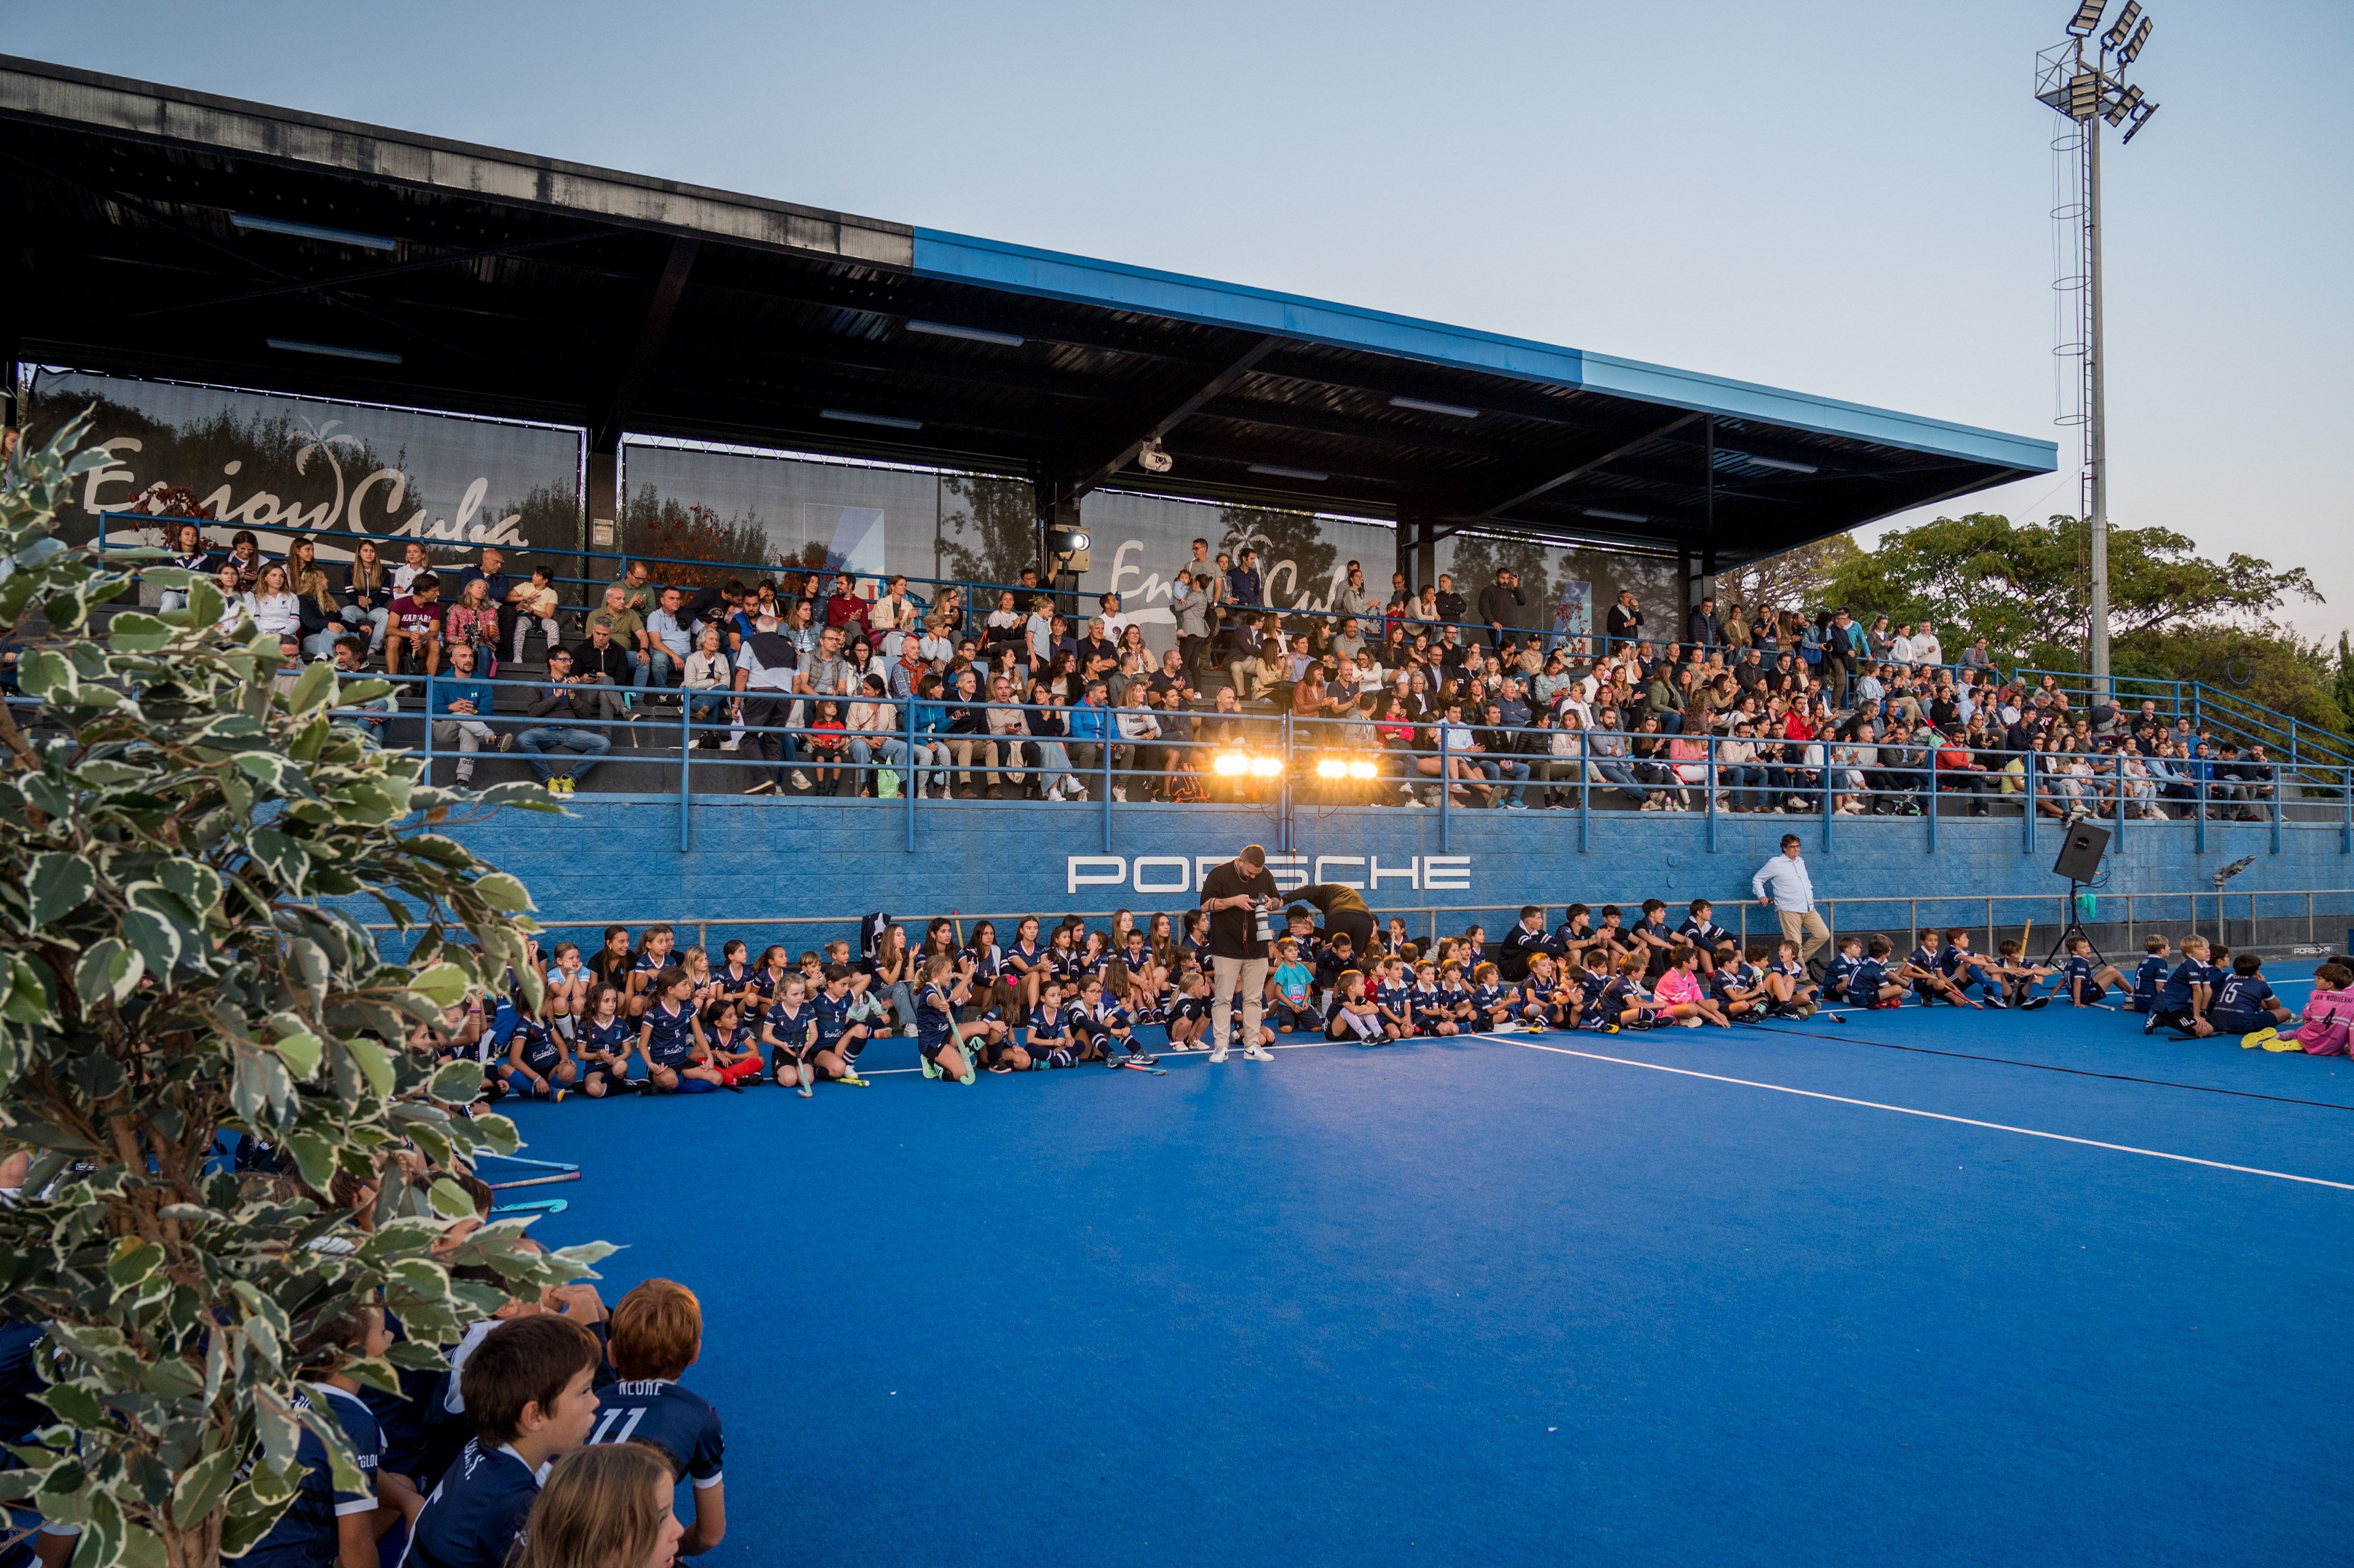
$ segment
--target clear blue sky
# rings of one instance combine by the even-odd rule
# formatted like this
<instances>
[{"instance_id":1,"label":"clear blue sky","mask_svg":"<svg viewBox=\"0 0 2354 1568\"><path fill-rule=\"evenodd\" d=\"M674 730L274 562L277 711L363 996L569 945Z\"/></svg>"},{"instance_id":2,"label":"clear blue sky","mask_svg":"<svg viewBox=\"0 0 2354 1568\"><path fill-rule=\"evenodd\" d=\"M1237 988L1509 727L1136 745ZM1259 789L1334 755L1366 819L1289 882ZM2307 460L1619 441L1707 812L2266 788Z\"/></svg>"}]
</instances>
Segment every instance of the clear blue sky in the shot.
<instances>
[{"instance_id":1,"label":"clear blue sky","mask_svg":"<svg viewBox=\"0 0 2354 1568\"><path fill-rule=\"evenodd\" d=\"M9 6L0 50L932 227L1240 281L2024 432L2053 435L2050 112L2030 97L2034 51L2061 37L2068 0L1888 4L1285 4L1177 5L864 4L157 4ZM2294 609L2308 635L2354 627L2354 510L2346 483L2354 282L2354 7L2340 0L2155 0L2156 35L2134 74L2165 107L2146 133L2108 163L2113 517L2311 568L2330 603ZM2073 483L2043 481L1990 493L1976 504L2028 517L2072 506Z\"/></svg>"}]
</instances>

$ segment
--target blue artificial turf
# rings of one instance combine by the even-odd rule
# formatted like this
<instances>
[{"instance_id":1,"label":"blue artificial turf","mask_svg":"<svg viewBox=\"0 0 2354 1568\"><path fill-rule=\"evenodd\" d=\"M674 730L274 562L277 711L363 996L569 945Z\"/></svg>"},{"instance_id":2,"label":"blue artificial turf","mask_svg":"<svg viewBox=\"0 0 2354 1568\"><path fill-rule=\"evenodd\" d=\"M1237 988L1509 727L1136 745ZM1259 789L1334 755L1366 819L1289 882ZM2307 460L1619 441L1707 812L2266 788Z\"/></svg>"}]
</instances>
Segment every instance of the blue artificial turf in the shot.
<instances>
[{"instance_id":1,"label":"blue artificial turf","mask_svg":"<svg viewBox=\"0 0 2354 1568\"><path fill-rule=\"evenodd\" d=\"M569 1211L535 1228L551 1244L599 1236L628 1245L604 1266L607 1298L653 1274L692 1284L706 1308L705 1358L687 1376L724 1414L730 1536L705 1562L1063 1564L1467 1563L2232 1563L2342 1559L2354 1364L2342 1350L2354 1193L1478 1040L1282 1051L1271 1065L1172 1055L1166 1077L1091 1068L952 1085L885 1075L873 1086L516 1107L534 1156L582 1163ZM2354 1183L2354 1067L2344 1062L2143 1040L2135 1017L2052 1009L2031 1016L1904 1010L1769 1030L1545 1034L1534 1043ZM913 1061L896 1042L869 1052L870 1067ZM1999 1055L2073 1073L1924 1054Z\"/></svg>"}]
</instances>

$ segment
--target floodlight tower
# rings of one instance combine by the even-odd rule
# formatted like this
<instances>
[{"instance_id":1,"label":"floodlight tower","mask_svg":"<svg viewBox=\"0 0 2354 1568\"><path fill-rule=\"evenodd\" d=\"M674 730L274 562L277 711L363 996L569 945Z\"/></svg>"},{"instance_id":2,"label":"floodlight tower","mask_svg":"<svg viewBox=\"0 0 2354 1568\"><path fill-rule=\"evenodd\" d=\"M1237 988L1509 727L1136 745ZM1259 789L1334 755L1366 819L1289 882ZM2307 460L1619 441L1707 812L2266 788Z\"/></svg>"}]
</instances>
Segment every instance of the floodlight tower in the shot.
<instances>
[{"instance_id":1,"label":"floodlight tower","mask_svg":"<svg viewBox=\"0 0 2354 1568\"><path fill-rule=\"evenodd\" d=\"M2106 693L2110 677L2105 438L2105 363L2103 313L2100 155L2101 126L2126 127L2121 144L2128 143L2159 107L2137 87L2126 86L2121 75L2144 49L2155 25L2138 0L2128 0L2114 24L2094 41L2107 0L2082 0L2062 43L2039 54L2036 97L2071 122L2072 132L2058 144L2074 153L2076 197L2055 211L2055 217L2081 217L2081 294L2076 329L2083 360L2073 419L2084 427L2079 514L2086 519L2089 575L2088 660L2094 690Z\"/></svg>"}]
</instances>

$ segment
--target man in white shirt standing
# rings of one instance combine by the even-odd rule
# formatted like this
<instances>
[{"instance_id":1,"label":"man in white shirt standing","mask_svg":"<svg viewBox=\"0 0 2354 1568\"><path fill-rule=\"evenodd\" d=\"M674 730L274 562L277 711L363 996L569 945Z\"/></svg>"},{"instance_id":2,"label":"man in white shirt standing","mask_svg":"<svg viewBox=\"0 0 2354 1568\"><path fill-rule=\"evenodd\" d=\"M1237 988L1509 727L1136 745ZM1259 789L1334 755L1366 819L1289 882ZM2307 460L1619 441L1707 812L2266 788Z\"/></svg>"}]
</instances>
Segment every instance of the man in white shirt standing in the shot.
<instances>
[{"instance_id":1,"label":"man in white shirt standing","mask_svg":"<svg viewBox=\"0 0 2354 1568\"><path fill-rule=\"evenodd\" d=\"M1780 840L1780 854L1766 862L1753 876L1752 890L1763 906L1776 912L1783 939L1798 944L1800 961L1808 964L1829 941L1832 934L1816 906L1809 874L1802 858L1800 839L1796 833L1786 833Z\"/></svg>"},{"instance_id":2,"label":"man in white shirt standing","mask_svg":"<svg viewBox=\"0 0 2354 1568\"><path fill-rule=\"evenodd\" d=\"M1919 624L1914 639L1914 654L1916 662L1932 665L1939 665L1945 662L1941 644L1935 632L1932 623L1925 620Z\"/></svg>"}]
</instances>

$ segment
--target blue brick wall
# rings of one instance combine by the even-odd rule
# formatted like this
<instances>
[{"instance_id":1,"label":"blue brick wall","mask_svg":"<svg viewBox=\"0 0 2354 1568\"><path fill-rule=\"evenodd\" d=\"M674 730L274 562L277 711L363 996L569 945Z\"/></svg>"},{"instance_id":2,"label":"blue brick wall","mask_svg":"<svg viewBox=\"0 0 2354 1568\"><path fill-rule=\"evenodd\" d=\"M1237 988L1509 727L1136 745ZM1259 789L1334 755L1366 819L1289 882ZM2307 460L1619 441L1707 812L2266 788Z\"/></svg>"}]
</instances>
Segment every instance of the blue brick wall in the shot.
<instances>
[{"instance_id":1,"label":"blue brick wall","mask_svg":"<svg viewBox=\"0 0 2354 1568\"><path fill-rule=\"evenodd\" d=\"M922 803L911 854L900 802L709 801L695 806L684 853L677 803L579 797L568 819L513 812L452 834L526 883L547 920L712 920L822 917L833 937L866 910L915 915L1170 909L1191 907L1193 858L1224 859L1253 841L1279 854L1282 825L1268 809L1121 805L1112 814L1108 845L1099 809L1026 802ZM1840 820L1826 851L1819 818L1720 816L1712 851L1702 818L1597 811L1582 853L1575 812L1452 812L1445 848L1436 810L1299 810L1291 829L1296 879L1365 880L1377 859L1384 879L1365 896L1376 910L1706 897L1744 901L1750 876L1787 831L1800 833L1819 895L1832 899L1893 895L1923 899L1921 920L1982 919L1987 895L2043 895L2050 904L1999 911L2006 922L2056 919L2065 885L2049 872L2060 842L2056 823L2041 822L2031 854L2018 819L1942 818L1933 853L1923 819ZM2304 891L2354 888L2354 862L2336 824L2285 824L2275 854L2269 824L2210 823L2205 854L2195 853L2192 823L2129 824L2102 895L2105 918L2120 895L2205 892L2217 867L2246 855L2255 863L2232 884L2233 919L2244 918L2251 892L2264 916L2302 915ZM2137 901L2142 920L2182 921L2188 904ZM816 932L712 931L808 947ZM1120 879L1074 889L1072 856L1079 875ZM2324 941L2349 922L2319 922ZM1903 925L1902 906L1876 924ZM2344 898L2320 901L2324 912L2348 908ZM1139 858L1148 888L1134 890Z\"/></svg>"}]
</instances>

